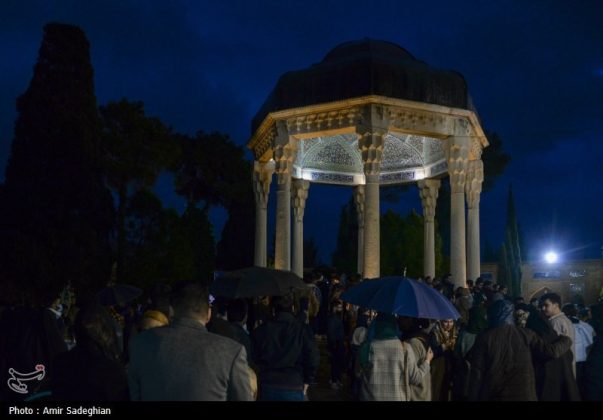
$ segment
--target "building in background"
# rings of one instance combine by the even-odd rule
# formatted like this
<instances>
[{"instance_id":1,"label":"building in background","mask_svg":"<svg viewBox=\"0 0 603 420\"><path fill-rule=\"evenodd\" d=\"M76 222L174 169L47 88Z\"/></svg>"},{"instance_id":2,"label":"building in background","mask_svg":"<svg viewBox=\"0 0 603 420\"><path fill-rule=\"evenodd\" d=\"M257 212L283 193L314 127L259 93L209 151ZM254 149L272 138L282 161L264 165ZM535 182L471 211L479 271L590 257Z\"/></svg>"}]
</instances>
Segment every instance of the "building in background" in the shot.
<instances>
[{"instance_id":1,"label":"building in background","mask_svg":"<svg viewBox=\"0 0 603 420\"><path fill-rule=\"evenodd\" d=\"M603 284L603 259L570 260L553 263L548 263L544 261L522 263L522 288L523 298L527 301L533 297L538 297L547 292L554 292L559 294L565 302L583 303L587 305L595 303L599 297ZM481 275L484 280L497 281L498 264L494 262L486 262L481 264Z\"/></svg>"}]
</instances>

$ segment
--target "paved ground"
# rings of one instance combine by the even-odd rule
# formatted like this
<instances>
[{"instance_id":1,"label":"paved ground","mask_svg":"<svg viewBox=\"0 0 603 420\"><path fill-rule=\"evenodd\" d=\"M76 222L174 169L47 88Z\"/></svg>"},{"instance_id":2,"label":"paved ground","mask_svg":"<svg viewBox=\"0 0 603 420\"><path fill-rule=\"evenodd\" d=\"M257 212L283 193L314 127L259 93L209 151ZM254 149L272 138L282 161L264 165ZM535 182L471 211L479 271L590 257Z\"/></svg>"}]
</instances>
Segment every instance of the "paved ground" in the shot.
<instances>
[{"instance_id":1,"label":"paved ground","mask_svg":"<svg viewBox=\"0 0 603 420\"><path fill-rule=\"evenodd\" d=\"M350 401L353 399L350 390L348 378L346 374L343 375L343 387L339 390L335 390L331 389L329 384L330 376L330 369L329 356L325 339L321 340L316 340L320 351L320 364L317 375L317 380L318 384L309 388L308 395L309 400L314 401Z\"/></svg>"}]
</instances>

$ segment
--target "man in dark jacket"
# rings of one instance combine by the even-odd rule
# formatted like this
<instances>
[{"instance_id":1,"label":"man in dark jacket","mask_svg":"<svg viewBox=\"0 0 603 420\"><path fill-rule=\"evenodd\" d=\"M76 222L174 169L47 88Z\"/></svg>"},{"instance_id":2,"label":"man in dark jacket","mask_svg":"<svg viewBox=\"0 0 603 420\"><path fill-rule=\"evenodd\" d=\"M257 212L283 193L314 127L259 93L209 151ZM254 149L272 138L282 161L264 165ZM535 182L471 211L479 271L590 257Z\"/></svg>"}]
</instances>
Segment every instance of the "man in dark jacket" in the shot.
<instances>
[{"instance_id":1,"label":"man in dark jacket","mask_svg":"<svg viewBox=\"0 0 603 420\"><path fill-rule=\"evenodd\" d=\"M308 384L312 383L319 363L319 351L314 341L312 332L308 325L302 323L294 317L293 312L294 301L292 295L273 298L272 303L275 314L274 318L264 323L255 330L253 336L253 352L258 369L259 395L259 400L304 400Z\"/></svg>"},{"instance_id":2,"label":"man in dark jacket","mask_svg":"<svg viewBox=\"0 0 603 420\"><path fill-rule=\"evenodd\" d=\"M247 302L243 299L233 299L228 303L227 318L233 329L233 336L231 338L244 346L247 353L248 362L251 364L253 359L251 339L248 332L244 327L247 321L248 307Z\"/></svg>"},{"instance_id":3,"label":"man in dark jacket","mask_svg":"<svg viewBox=\"0 0 603 420\"><path fill-rule=\"evenodd\" d=\"M469 400L519 401L537 401L534 370L532 362L532 352L543 357L558 358L571 348L571 340L564 336L559 336L554 342L548 343L536 335L533 331L515 326L513 314L515 309L511 302L504 300L500 300L493 303L488 309L489 329L478 336L474 345L468 356L471 365L469 385Z\"/></svg>"}]
</instances>

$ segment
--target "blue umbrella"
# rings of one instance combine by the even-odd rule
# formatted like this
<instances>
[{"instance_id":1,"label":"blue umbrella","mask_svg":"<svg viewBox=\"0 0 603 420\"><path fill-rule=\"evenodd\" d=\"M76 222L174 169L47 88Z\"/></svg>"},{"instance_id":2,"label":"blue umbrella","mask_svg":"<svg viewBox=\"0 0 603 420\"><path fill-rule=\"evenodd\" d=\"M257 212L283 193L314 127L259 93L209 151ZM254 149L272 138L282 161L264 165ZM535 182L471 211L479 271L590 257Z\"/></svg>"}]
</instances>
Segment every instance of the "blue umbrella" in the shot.
<instances>
[{"instance_id":1,"label":"blue umbrella","mask_svg":"<svg viewBox=\"0 0 603 420\"><path fill-rule=\"evenodd\" d=\"M373 280L366 280L344 292L340 298L345 301L369 309L416 318L440 319L459 319L460 315L454 306L444 295L427 285L405 277L384 277Z\"/></svg>"}]
</instances>

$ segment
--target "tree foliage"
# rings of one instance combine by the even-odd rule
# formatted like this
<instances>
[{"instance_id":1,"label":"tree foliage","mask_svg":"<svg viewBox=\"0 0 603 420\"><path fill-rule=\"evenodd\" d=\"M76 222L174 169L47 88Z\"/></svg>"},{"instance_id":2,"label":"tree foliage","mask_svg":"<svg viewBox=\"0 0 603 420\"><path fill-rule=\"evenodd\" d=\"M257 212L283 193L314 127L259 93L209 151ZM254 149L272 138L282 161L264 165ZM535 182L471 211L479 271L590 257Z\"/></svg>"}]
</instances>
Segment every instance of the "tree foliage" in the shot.
<instances>
[{"instance_id":1,"label":"tree foliage","mask_svg":"<svg viewBox=\"0 0 603 420\"><path fill-rule=\"evenodd\" d=\"M404 217L390 210L381 216L381 275L402 275L405 271L407 276L415 278L423 275L423 259L424 228L423 217L417 214L414 210ZM442 274L444 265L442 253L442 240L436 233L435 241L436 273Z\"/></svg>"},{"instance_id":2,"label":"tree foliage","mask_svg":"<svg viewBox=\"0 0 603 420\"><path fill-rule=\"evenodd\" d=\"M522 276L522 272L521 267L522 263L519 232L511 185L509 189L507 212L507 217L504 242L501 247L498 271L498 282L507 286L510 295L515 296L521 296L522 290L521 280Z\"/></svg>"},{"instance_id":3,"label":"tree foliage","mask_svg":"<svg viewBox=\"0 0 603 420\"><path fill-rule=\"evenodd\" d=\"M404 217L389 209L380 219L380 229L381 275L402 275L406 267L406 275L416 278L423 275L423 218L413 211ZM332 256L332 264L337 270L348 273L355 273L357 269L357 259L358 229L355 206L352 198L341 210L338 236L336 249ZM436 273L443 273L445 266L442 250L442 238L436 233L435 241Z\"/></svg>"},{"instance_id":4,"label":"tree foliage","mask_svg":"<svg viewBox=\"0 0 603 420\"><path fill-rule=\"evenodd\" d=\"M135 193L129 202L126 227L127 239L125 254L128 263L125 267L123 281L146 289L157 282L170 283L177 281L195 281L208 282L212 277L215 253L212 227L205 211L197 208L189 208L180 216L174 209L164 209L159 199L150 191L144 189Z\"/></svg>"},{"instance_id":5,"label":"tree foliage","mask_svg":"<svg viewBox=\"0 0 603 420\"><path fill-rule=\"evenodd\" d=\"M254 262L255 232L255 211L250 180L247 186L250 192L248 201L243 201L238 205L232 205L229 210L229 216L222 231L220 240L217 245L216 266L218 269L228 271L252 266Z\"/></svg>"},{"instance_id":6,"label":"tree foliage","mask_svg":"<svg viewBox=\"0 0 603 420\"><path fill-rule=\"evenodd\" d=\"M122 282L125 261L126 231L125 224L127 213L129 195L132 190L138 191L143 188L149 188L154 184L160 172L170 164L174 157L175 149L168 130L159 119L145 116L143 102L129 102L126 98L116 102L111 102L100 108L103 138L104 165L109 185L116 193L118 198L117 219L117 281Z\"/></svg>"},{"instance_id":7,"label":"tree foliage","mask_svg":"<svg viewBox=\"0 0 603 420\"><path fill-rule=\"evenodd\" d=\"M483 150L482 157L484 168L484 180L482 188L483 192L490 191L494 186L496 181L504 172L512 157L503 150L503 143L498 134L494 132L486 131L485 133L489 143L489 146Z\"/></svg>"},{"instance_id":8,"label":"tree foliage","mask_svg":"<svg viewBox=\"0 0 603 420\"><path fill-rule=\"evenodd\" d=\"M6 283L15 282L24 293L40 297L40 290L53 291L70 282L77 288L100 286L108 280L111 267L111 256L109 238L113 222L112 198L104 183L100 147L100 124L97 112L88 42L83 32L75 26L60 24L49 24L44 27L44 37L31 81L26 91L17 101L18 116L15 125L14 139L6 172L6 181L2 203L1 264Z\"/></svg>"},{"instance_id":9,"label":"tree foliage","mask_svg":"<svg viewBox=\"0 0 603 420\"><path fill-rule=\"evenodd\" d=\"M322 265L319 259L319 253L318 248L315 241L313 237L304 240L303 249L304 267L313 268Z\"/></svg>"},{"instance_id":10,"label":"tree foliage","mask_svg":"<svg viewBox=\"0 0 603 420\"><path fill-rule=\"evenodd\" d=\"M215 265L222 270L232 270L253 265L255 207L252 186L252 169L250 163L245 159L243 148L237 145L225 134L214 132L209 134L199 131L195 137L177 135L180 154L174 166L176 192L187 200L189 210L201 204L204 212L208 213L209 207L218 205L223 207L228 211L229 217L224 227L218 244ZM213 269L214 261L206 261Z\"/></svg>"},{"instance_id":11,"label":"tree foliage","mask_svg":"<svg viewBox=\"0 0 603 420\"><path fill-rule=\"evenodd\" d=\"M215 132L209 134L199 131L195 137L181 135L175 136L179 145L180 155L174 166L176 192L186 198L187 202L196 204L201 202L205 208L214 205L221 205L227 209L236 202L240 201L241 183L244 179L250 182L244 186L251 190L251 170L244 157L244 150L235 144L227 135Z\"/></svg>"},{"instance_id":12,"label":"tree foliage","mask_svg":"<svg viewBox=\"0 0 603 420\"><path fill-rule=\"evenodd\" d=\"M357 255L358 231L357 215L353 195L345 206L343 206L340 215L340 217L336 248L332 255L332 265L338 270L345 273L356 273L358 270L357 263L358 259Z\"/></svg>"}]
</instances>

